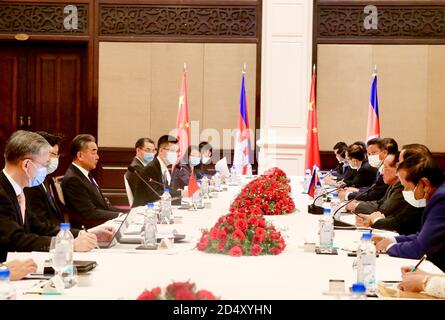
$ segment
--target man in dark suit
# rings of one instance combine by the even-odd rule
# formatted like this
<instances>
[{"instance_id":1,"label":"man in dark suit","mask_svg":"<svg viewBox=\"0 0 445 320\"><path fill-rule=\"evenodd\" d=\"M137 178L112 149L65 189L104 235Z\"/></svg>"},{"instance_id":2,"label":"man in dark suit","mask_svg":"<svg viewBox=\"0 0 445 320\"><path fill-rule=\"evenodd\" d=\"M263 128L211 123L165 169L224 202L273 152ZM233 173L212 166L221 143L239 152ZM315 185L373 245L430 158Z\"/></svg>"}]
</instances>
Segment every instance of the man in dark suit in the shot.
<instances>
[{"instance_id":1,"label":"man in dark suit","mask_svg":"<svg viewBox=\"0 0 445 320\"><path fill-rule=\"evenodd\" d=\"M103 195L100 188L91 174L91 170L95 169L99 158L97 151L98 149L95 138L91 135L87 134L80 134L73 139L70 150L73 161L67 170L65 174L61 185L66 206L69 211L70 220L75 226L80 227L82 226L91 227L97 226L111 219L118 217L120 213L118 209L110 205L108 200Z\"/></svg>"},{"instance_id":2,"label":"man in dark suit","mask_svg":"<svg viewBox=\"0 0 445 320\"><path fill-rule=\"evenodd\" d=\"M348 147L346 154L346 158L349 164L352 169L357 170L357 173L352 177L348 179L343 180L347 187L353 187L357 188L366 187L370 187L375 181L376 177L377 169L370 166L366 158L366 154L361 145L353 144Z\"/></svg>"},{"instance_id":3,"label":"man in dark suit","mask_svg":"<svg viewBox=\"0 0 445 320\"><path fill-rule=\"evenodd\" d=\"M63 212L55 200L55 192L56 192L53 179L50 175L57 169L59 157L59 146L62 137L45 132L35 132L44 137L51 147L49 154L49 158L50 160L47 171L48 175L43 183L37 186L30 188L25 188L24 190L27 202L26 205L41 222L49 223L55 226L59 226L65 220Z\"/></svg>"},{"instance_id":4,"label":"man in dark suit","mask_svg":"<svg viewBox=\"0 0 445 320\"><path fill-rule=\"evenodd\" d=\"M6 162L5 167L0 174L0 261L6 261L7 251L49 251L51 237L57 235L59 228L42 222L26 207L26 197L23 191L24 187L32 187L41 184L46 176L49 159L50 146L44 138L35 133L24 131L17 131L11 136L6 145L4 153ZM76 229L72 229L73 236L77 236L74 241L74 251L89 251L97 245L97 238L94 233L80 232ZM111 232L107 229L97 233L108 233L112 236Z\"/></svg>"},{"instance_id":5,"label":"man in dark suit","mask_svg":"<svg viewBox=\"0 0 445 320\"><path fill-rule=\"evenodd\" d=\"M421 229L417 233L405 236L398 236L394 238L384 238L374 235L373 239L376 244L377 251L386 252L391 256L412 259L420 259L425 253L429 260L445 272L445 179L443 171L439 168L431 156L426 154L418 153L404 159L398 166L398 171L400 179L404 188L404 196L406 201L415 207L424 209L421 221Z\"/></svg>"},{"instance_id":6,"label":"man in dark suit","mask_svg":"<svg viewBox=\"0 0 445 320\"><path fill-rule=\"evenodd\" d=\"M140 173L144 167L154 159L156 152L155 144L153 140L149 138L141 138L135 143L136 154L131 163L130 166ZM127 170L125 174L125 178L126 178L129 184L131 190L134 195L135 191L136 185L138 179L135 173Z\"/></svg>"},{"instance_id":7,"label":"man in dark suit","mask_svg":"<svg viewBox=\"0 0 445 320\"><path fill-rule=\"evenodd\" d=\"M177 151L178 153L178 140L174 137L168 135L164 135L159 138L157 146L158 149L157 154L154 160L144 167L140 174L144 181L138 180L135 187L133 207L142 206L149 202L154 202L160 199L160 197L164 191L164 186L170 186L171 182L171 175L168 166L176 164L178 159ZM174 199L181 196L181 191L170 188L170 193Z\"/></svg>"}]
</instances>

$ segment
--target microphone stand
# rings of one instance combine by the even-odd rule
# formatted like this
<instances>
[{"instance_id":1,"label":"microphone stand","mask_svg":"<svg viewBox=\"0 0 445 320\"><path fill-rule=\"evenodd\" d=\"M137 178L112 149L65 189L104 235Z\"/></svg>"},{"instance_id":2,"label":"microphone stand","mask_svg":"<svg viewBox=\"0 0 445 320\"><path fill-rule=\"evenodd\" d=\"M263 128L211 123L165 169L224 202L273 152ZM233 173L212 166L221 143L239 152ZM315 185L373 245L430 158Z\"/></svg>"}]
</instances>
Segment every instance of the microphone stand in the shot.
<instances>
[{"instance_id":1,"label":"microphone stand","mask_svg":"<svg viewBox=\"0 0 445 320\"><path fill-rule=\"evenodd\" d=\"M319 206L315 205L316 201L320 198L324 196L334 192L337 191L343 187L338 187L334 189L324 193L320 195L315 198L312 204L308 205L308 213L310 213L316 215L322 215L323 213L323 208Z\"/></svg>"}]
</instances>

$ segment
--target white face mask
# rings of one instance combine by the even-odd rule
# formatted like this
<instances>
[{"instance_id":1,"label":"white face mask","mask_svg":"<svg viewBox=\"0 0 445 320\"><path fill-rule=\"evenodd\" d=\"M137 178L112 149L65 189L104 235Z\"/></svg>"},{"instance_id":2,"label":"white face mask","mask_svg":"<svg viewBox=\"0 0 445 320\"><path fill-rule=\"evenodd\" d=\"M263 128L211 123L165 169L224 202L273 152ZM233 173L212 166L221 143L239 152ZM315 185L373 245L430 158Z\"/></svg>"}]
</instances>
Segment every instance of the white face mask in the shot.
<instances>
[{"instance_id":1,"label":"white face mask","mask_svg":"<svg viewBox=\"0 0 445 320\"><path fill-rule=\"evenodd\" d=\"M206 164L210 162L211 158L207 156L203 156L202 159L202 163L205 164Z\"/></svg>"},{"instance_id":2,"label":"white face mask","mask_svg":"<svg viewBox=\"0 0 445 320\"><path fill-rule=\"evenodd\" d=\"M47 168L47 174L50 174L54 172L58 168L59 162L59 158L52 158L51 157L50 162Z\"/></svg>"},{"instance_id":3,"label":"white face mask","mask_svg":"<svg viewBox=\"0 0 445 320\"><path fill-rule=\"evenodd\" d=\"M416 185L416 187L414 190L408 191L402 191L405 201L409 203L411 205L417 208L422 208L426 206L426 199L424 198L420 199L416 199L414 193L414 192L417 187Z\"/></svg>"},{"instance_id":4,"label":"white face mask","mask_svg":"<svg viewBox=\"0 0 445 320\"><path fill-rule=\"evenodd\" d=\"M368 157L368 161L371 166L375 168L379 168L381 165L383 161L381 160L380 159L378 154L374 155L369 155Z\"/></svg>"},{"instance_id":5,"label":"white face mask","mask_svg":"<svg viewBox=\"0 0 445 320\"><path fill-rule=\"evenodd\" d=\"M177 162L177 153L173 151L174 152L171 151L167 152L166 159L168 163L173 165L174 164Z\"/></svg>"}]
</instances>

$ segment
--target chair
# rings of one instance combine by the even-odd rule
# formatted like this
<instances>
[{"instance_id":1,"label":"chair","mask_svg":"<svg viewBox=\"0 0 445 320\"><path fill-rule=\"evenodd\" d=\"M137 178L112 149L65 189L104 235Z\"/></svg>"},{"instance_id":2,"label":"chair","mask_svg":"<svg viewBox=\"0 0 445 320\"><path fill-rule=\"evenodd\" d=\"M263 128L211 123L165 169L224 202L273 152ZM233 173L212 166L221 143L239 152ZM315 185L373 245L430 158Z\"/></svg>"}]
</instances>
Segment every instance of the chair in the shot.
<instances>
[{"instance_id":1,"label":"chair","mask_svg":"<svg viewBox=\"0 0 445 320\"><path fill-rule=\"evenodd\" d=\"M130 207L133 205L134 198L133 195L132 191L128 182L127 178L124 175L124 181L126 193Z\"/></svg>"}]
</instances>

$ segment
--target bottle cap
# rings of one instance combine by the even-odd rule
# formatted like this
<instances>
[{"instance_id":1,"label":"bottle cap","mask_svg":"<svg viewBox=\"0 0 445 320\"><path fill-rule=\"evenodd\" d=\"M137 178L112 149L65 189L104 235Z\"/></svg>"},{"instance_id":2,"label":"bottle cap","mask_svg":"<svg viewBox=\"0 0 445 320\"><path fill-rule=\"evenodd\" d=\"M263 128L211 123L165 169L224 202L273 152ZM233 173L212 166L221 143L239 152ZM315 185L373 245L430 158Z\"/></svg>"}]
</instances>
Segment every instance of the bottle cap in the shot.
<instances>
[{"instance_id":1,"label":"bottle cap","mask_svg":"<svg viewBox=\"0 0 445 320\"><path fill-rule=\"evenodd\" d=\"M60 225L60 229L62 230L66 230L70 229L70 223L61 223Z\"/></svg>"},{"instance_id":2,"label":"bottle cap","mask_svg":"<svg viewBox=\"0 0 445 320\"><path fill-rule=\"evenodd\" d=\"M164 194L165 192L169 193L169 188L168 187L164 187Z\"/></svg>"},{"instance_id":3,"label":"bottle cap","mask_svg":"<svg viewBox=\"0 0 445 320\"><path fill-rule=\"evenodd\" d=\"M0 268L0 279L6 279L10 277L10 272L8 268L7 267L4 267Z\"/></svg>"},{"instance_id":4,"label":"bottle cap","mask_svg":"<svg viewBox=\"0 0 445 320\"><path fill-rule=\"evenodd\" d=\"M149 202L145 205L149 208L153 208L154 207L154 203Z\"/></svg>"},{"instance_id":5,"label":"bottle cap","mask_svg":"<svg viewBox=\"0 0 445 320\"><path fill-rule=\"evenodd\" d=\"M364 294L366 292L366 288L364 284L362 283L356 283L352 285L352 292L355 293L359 293Z\"/></svg>"},{"instance_id":6,"label":"bottle cap","mask_svg":"<svg viewBox=\"0 0 445 320\"><path fill-rule=\"evenodd\" d=\"M329 208L323 208L323 212L326 216L326 214L330 214L331 213L331 209Z\"/></svg>"},{"instance_id":7,"label":"bottle cap","mask_svg":"<svg viewBox=\"0 0 445 320\"><path fill-rule=\"evenodd\" d=\"M371 240L372 238L372 234L370 233L363 233L361 237L361 239L367 240Z\"/></svg>"}]
</instances>

